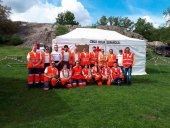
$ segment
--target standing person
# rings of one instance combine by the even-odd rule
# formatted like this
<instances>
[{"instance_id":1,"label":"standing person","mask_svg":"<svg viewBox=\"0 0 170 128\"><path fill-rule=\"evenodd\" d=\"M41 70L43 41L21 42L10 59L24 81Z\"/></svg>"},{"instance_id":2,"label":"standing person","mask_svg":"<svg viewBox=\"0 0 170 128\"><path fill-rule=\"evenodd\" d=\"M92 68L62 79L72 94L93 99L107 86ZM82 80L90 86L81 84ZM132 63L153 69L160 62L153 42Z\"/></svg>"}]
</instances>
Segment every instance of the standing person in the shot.
<instances>
[{"instance_id":1,"label":"standing person","mask_svg":"<svg viewBox=\"0 0 170 128\"><path fill-rule=\"evenodd\" d=\"M73 63L72 66L75 66L76 65L76 61L79 61L80 59L80 53L78 52L78 48L76 46L74 50L72 53L72 59Z\"/></svg>"},{"instance_id":2,"label":"standing person","mask_svg":"<svg viewBox=\"0 0 170 128\"><path fill-rule=\"evenodd\" d=\"M121 68L119 67L118 66L116 61L114 64L114 67L111 68L111 83L114 84L120 85L121 83Z\"/></svg>"},{"instance_id":3,"label":"standing person","mask_svg":"<svg viewBox=\"0 0 170 128\"><path fill-rule=\"evenodd\" d=\"M34 44L32 48L32 51L27 54L27 60L28 76L28 86L26 87L31 88L33 85L38 86L39 86L40 77L39 76L39 71L40 65L42 60L40 52L37 52L37 44Z\"/></svg>"},{"instance_id":4,"label":"standing person","mask_svg":"<svg viewBox=\"0 0 170 128\"><path fill-rule=\"evenodd\" d=\"M82 67L83 69L85 65L88 65L89 67L90 63L90 56L85 47L83 50L83 52L81 52L79 57L80 59L80 64Z\"/></svg>"},{"instance_id":5,"label":"standing person","mask_svg":"<svg viewBox=\"0 0 170 128\"><path fill-rule=\"evenodd\" d=\"M130 48L128 47L126 47L123 55L123 63L124 71L125 75L124 73L125 77L125 82L128 82L126 83L131 84L131 80L132 66L133 66L135 61L134 62L134 57L135 57L134 53L130 52Z\"/></svg>"},{"instance_id":6,"label":"standing person","mask_svg":"<svg viewBox=\"0 0 170 128\"><path fill-rule=\"evenodd\" d=\"M101 49L101 52L98 57L98 64L100 68L104 67L104 65L106 61L106 56L104 52L104 49Z\"/></svg>"},{"instance_id":7,"label":"standing person","mask_svg":"<svg viewBox=\"0 0 170 128\"><path fill-rule=\"evenodd\" d=\"M86 82L87 83L89 83L91 79L92 78L90 69L87 67L90 67L86 64L83 69L82 72L83 75Z\"/></svg>"},{"instance_id":8,"label":"standing person","mask_svg":"<svg viewBox=\"0 0 170 128\"><path fill-rule=\"evenodd\" d=\"M51 60L51 55L49 51L49 47L47 46L46 45L45 50L44 57L45 55L44 64L44 71L46 67L50 66Z\"/></svg>"},{"instance_id":9,"label":"standing person","mask_svg":"<svg viewBox=\"0 0 170 128\"><path fill-rule=\"evenodd\" d=\"M95 64L92 68L91 73L92 71L92 77L94 80L98 85L98 86L102 86L102 81L101 77L102 79L101 72L101 71L99 67L98 68L98 64L96 61Z\"/></svg>"},{"instance_id":10,"label":"standing person","mask_svg":"<svg viewBox=\"0 0 170 128\"><path fill-rule=\"evenodd\" d=\"M72 86L74 87L78 85L79 86L85 86L83 83L84 78L82 74L82 68L79 63L79 61L76 61L76 66L73 67L72 72Z\"/></svg>"},{"instance_id":11,"label":"standing person","mask_svg":"<svg viewBox=\"0 0 170 128\"><path fill-rule=\"evenodd\" d=\"M110 49L109 51L109 55L108 53L106 57L107 59L107 63L108 67L112 68L113 67L115 62L116 62L116 55L113 53L113 49Z\"/></svg>"},{"instance_id":12,"label":"standing person","mask_svg":"<svg viewBox=\"0 0 170 128\"><path fill-rule=\"evenodd\" d=\"M66 64L68 69L70 69L70 64L72 60L71 59L72 54L71 53L68 47L68 45L65 45L64 47L64 51L62 51L62 65L65 65Z\"/></svg>"},{"instance_id":13,"label":"standing person","mask_svg":"<svg viewBox=\"0 0 170 128\"><path fill-rule=\"evenodd\" d=\"M91 62L90 66L93 67L95 64L95 62L98 62L98 51L97 53L96 48L97 47L93 46L93 50L94 51L90 52L90 62Z\"/></svg>"},{"instance_id":14,"label":"standing person","mask_svg":"<svg viewBox=\"0 0 170 128\"><path fill-rule=\"evenodd\" d=\"M58 45L55 45L54 48L54 50L51 54L51 60L55 62L56 68L60 71L62 67L61 62L62 64L62 56L61 52L58 51Z\"/></svg>"},{"instance_id":15,"label":"standing person","mask_svg":"<svg viewBox=\"0 0 170 128\"><path fill-rule=\"evenodd\" d=\"M111 83L110 74L110 70L112 70L108 67L106 61L104 64L104 67L103 67L101 72L102 76L102 82L105 83L105 81L107 85L110 85Z\"/></svg>"},{"instance_id":16,"label":"standing person","mask_svg":"<svg viewBox=\"0 0 170 128\"><path fill-rule=\"evenodd\" d=\"M118 65L121 69L124 74L124 70L122 62L123 60L123 50L119 50L119 55L118 53L117 58L118 62L117 60L118 64Z\"/></svg>"},{"instance_id":17,"label":"standing person","mask_svg":"<svg viewBox=\"0 0 170 128\"><path fill-rule=\"evenodd\" d=\"M69 69L68 70L66 63L63 67L63 68L60 72L60 77L61 85L66 87L67 88L72 88L71 81L71 73Z\"/></svg>"},{"instance_id":18,"label":"standing person","mask_svg":"<svg viewBox=\"0 0 170 128\"><path fill-rule=\"evenodd\" d=\"M44 85L43 89L45 90L49 90L49 89L51 86L49 85L53 85L52 86L52 88L56 86L58 84L59 80L58 75L59 77L59 74L58 69L57 69L54 61L52 61L51 66L46 67L45 71L44 72Z\"/></svg>"}]
</instances>

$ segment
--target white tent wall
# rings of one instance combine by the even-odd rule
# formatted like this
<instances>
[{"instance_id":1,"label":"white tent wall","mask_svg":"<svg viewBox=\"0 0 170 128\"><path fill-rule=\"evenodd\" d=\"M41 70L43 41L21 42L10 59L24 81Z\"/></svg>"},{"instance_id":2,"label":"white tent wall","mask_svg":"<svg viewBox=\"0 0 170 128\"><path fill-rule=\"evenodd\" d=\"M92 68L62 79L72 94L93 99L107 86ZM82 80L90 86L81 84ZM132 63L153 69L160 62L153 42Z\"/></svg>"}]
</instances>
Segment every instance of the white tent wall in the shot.
<instances>
[{"instance_id":1,"label":"white tent wall","mask_svg":"<svg viewBox=\"0 0 170 128\"><path fill-rule=\"evenodd\" d=\"M91 51L93 46L97 46L101 49L105 49L106 53L106 55L109 51L109 49L113 49L114 53L117 55L120 49L124 50L127 47L129 47L134 54L135 52L135 64L133 67L132 71L132 75L144 75L146 74L145 70L146 60L146 41L132 38L127 37L116 32L112 31L96 29L82 28L77 28L69 33L61 36L56 37L56 39L54 39L52 43L52 47L55 45L53 44L58 44L59 48L59 52L64 45L68 45L70 50L72 50L73 51L76 45L89 45L89 52Z\"/></svg>"}]
</instances>

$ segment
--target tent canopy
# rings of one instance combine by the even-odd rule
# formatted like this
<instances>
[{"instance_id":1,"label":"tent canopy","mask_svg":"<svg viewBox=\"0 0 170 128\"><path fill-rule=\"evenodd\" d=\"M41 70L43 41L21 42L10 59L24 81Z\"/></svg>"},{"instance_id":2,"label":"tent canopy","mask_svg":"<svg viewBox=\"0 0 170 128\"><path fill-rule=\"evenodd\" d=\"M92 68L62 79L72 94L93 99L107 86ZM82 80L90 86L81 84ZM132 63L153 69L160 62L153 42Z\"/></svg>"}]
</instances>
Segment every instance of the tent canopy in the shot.
<instances>
[{"instance_id":1,"label":"tent canopy","mask_svg":"<svg viewBox=\"0 0 170 128\"><path fill-rule=\"evenodd\" d=\"M72 31L64 35L58 36L53 40L53 44L52 45L58 44L60 50L66 43L72 51L77 45L88 45L89 49L89 51L91 51L93 46L96 46L100 48L105 49L106 55L109 51L109 49L113 49L114 53L117 54L118 54L120 49L124 50L126 47L130 47L131 50L134 54L135 52L135 60L136 62L133 68L132 74L135 75L142 75L146 74L145 70L146 58L146 41L132 38L125 36L117 32L113 31L99 29L93 28L77 28Z\"/></svg>"}]
</instances>

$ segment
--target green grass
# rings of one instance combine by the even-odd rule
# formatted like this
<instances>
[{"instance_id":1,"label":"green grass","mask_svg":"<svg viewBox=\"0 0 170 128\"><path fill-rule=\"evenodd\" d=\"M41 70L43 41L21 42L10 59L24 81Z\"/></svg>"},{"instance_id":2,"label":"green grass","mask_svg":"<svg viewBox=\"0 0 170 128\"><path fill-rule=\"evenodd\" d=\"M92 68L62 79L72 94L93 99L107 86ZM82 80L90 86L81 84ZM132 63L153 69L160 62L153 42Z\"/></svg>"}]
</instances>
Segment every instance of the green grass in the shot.
<instances>
[{"instance_id":1,"label":"green grass","mask_svg":"<svg viewBox=\"0 0 170 128\"><path fill-rule=\"evenodd\" d=\"M73 128L101 128L99 127L108 128L170 128L170 86L169 82L170 74L170 65L155 65L151 64L147 65L147 73L150 75L140 76L134 76L132 86L123 86L119 87L113 86L106 86L98 87L94 85L80 88L79 87L70 89L58 89L45 92L40 89L27 90L25 87L27 80L27 69L24 67L14 66L10 67L1 63L0 68L0 126L4 128L28 128L32 127L49 128L57 127L66 128L64 127ZM15 54L20 55L26 55L28 49L25 50L12 47L4 47L0 47L0 54L7 55Z\"/></svg>"}]
</instances>

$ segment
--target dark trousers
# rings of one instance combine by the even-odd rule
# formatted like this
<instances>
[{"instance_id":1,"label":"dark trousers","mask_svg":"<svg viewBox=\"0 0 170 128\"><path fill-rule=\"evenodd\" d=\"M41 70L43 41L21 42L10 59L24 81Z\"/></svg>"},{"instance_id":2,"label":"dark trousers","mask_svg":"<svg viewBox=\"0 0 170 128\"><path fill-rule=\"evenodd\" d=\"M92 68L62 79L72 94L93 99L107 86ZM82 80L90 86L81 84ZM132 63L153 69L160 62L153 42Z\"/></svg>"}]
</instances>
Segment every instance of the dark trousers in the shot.
<instances>
[{"instance_id":1,"label":"dark trousers","mask_svg":"<svg viewBox=\"0 0 170 128\"><path fill-rule=\"evenodd\" d=\"M124 73L125 77L125 81L129 83L131 82L131 79L132 67L128 67L130 68L126 68L124 69L125 75Z\"/></svg>"},{"instance_id":2,"label":"dark trousers","mask_svg":"<svg viewBox=\"0 0 170 128\"><path fill-rule=\"evenodd\" d=\"M61 63L57 66L56 67L58 70L59 72L62 68L62 64ZM55 64L59 62L60 61L55 61L54 60Z\"/></svg>"}]
</instances>

